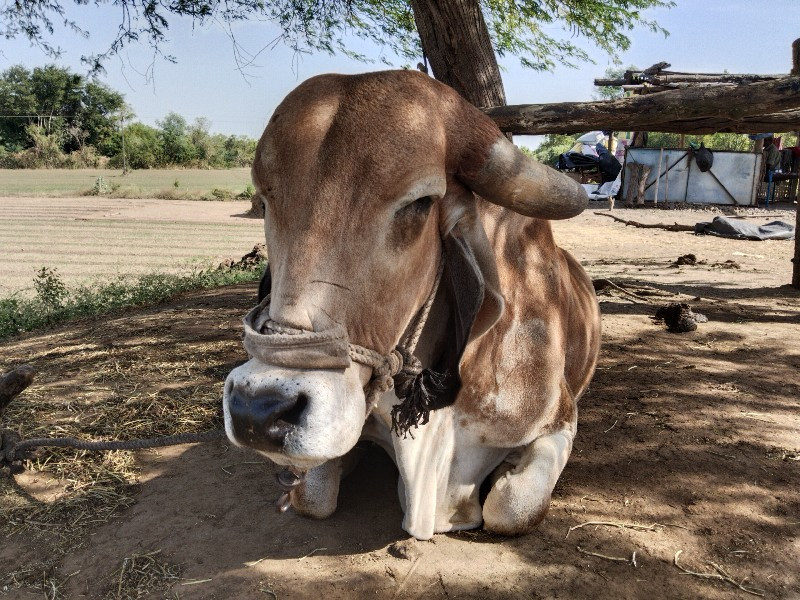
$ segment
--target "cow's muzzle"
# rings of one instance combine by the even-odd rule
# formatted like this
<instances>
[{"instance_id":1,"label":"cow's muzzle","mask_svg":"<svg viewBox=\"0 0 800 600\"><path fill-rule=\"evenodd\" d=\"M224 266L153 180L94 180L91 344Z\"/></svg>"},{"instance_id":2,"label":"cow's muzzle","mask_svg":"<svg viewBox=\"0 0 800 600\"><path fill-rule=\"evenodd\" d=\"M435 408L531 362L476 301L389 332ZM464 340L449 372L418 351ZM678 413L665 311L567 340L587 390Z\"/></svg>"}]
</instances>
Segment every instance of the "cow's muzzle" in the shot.
<instances>
[{"instance_id":1,"label":"cow's muzzle","mask_svg":"<svg viewBox=\"0 0 800 600\"><path fill-rule=\"evenodd\" d=\"M267 453L271 457L280 454L296 463L297 458L328 458L340 456L356 443L364 420L384 393L394 387L396 377L408 390L414 387L406 382L421 380L422 366L413 353L435 297L443 269L440 264L432 292L409 326L404 342L387 355L349 342L345 329L340 325L321 331L296 329L274 321L269 317L270 295L244 317L243 345L252 359L229 374L223 399L227 432L232 442ZM357 368L368 367L372 372L365 386L361 376L348 376L354 363ZM405 401L398 406L414 417L425 412ZM355 406L347 398L359 398L363 404ZM351 388L354 382L358 383L357 391Z\"/></svg>"},{"instance_id":2,"label":"cow's muzzle","mask_svg":"<svg viewBox=\"0 0 800 600\"><path fill-rule=\"evenodd\" d=\"M232 432L239 443L257 450L272 452L281 450L288 435L301 424L308 405L308 396L304 393L283 393L254 396L239 390L233 390L228 401L228 410L230 415Z\"/></svg>"}]
</instances>

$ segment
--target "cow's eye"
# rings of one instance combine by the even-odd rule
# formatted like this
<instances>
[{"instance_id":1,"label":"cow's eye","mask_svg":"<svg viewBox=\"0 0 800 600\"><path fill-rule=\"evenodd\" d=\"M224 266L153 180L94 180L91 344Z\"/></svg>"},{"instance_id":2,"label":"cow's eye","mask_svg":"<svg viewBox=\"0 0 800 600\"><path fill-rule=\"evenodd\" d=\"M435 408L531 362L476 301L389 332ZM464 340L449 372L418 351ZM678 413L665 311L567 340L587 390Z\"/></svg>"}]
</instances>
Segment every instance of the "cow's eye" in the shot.
<instances>
[{"instance_id":1,"label":"cow's eye","mask_svg":"<svg viewBox=\"0 0 800 600\"><path fill-rule=\"evenodd\" d=\"M397 218L405 219L428 215L434 199L430 196L424 196L402 207L396 214Z\"/></svg>"},{"instance_id":2,"label":"cow's eye","mask_svg":"<svg viewBox=\"0 0 800 600\"><path fill-rule=\"evenodd\" d=\"M431 196L425 196L407 204L397 211L392 225L391 244L399 249L405 247L418 237L422 231L434 200Z\"/></svg>"}]
</instances>

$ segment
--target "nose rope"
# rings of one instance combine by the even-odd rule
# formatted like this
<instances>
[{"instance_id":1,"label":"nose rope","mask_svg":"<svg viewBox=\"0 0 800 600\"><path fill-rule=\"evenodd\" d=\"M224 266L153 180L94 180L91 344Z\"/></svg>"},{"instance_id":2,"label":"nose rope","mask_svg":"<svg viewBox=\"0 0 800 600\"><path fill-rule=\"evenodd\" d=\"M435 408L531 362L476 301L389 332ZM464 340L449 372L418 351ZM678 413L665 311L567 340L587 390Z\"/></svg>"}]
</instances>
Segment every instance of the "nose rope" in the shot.
<instances>
[{"instance_id":1,"label":"nose rope","mask_svg":"<svg viewBox=\"0 0 800 600\"><path fill-rule=\"evenodd\" d=\"M245 329L244 344L249 354L268 364L298 368L347 368L347 359L372 369L372 375L365 389L368 410L372 410L382 394L394 387L394 377L400 374L410 377L418 375L422 370L422 365L414 353L428 318L441 281L444 261L440 260L433 286L425 302L416 314L400 344L387 355L347 341L346 334L341 326L322 331L314 331L291 327L275 321L269 318L270 295L266 297L259 306L252 310L244 319Z\"/></svg>"}]
</instances>

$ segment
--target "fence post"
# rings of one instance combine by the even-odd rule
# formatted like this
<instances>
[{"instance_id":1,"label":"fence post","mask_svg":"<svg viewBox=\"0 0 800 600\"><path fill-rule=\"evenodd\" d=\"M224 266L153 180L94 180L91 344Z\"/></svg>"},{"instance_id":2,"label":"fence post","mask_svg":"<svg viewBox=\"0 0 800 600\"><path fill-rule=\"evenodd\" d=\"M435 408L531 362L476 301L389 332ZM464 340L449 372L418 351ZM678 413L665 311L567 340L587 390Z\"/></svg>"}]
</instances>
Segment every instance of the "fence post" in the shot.
<instances>
[{"instance_id":1,"label":"fence post","mask_svg":"<svg viewBox=\"0 0 800 600\"><path fill-rule=\"evenodd\" d=\"M793 264L793 273L791 285L796 289L800 289L800 198L798 200L796 212L794 256L792 260ZM800 37L792 43L792 56L793 62L791 74L796 76L800 76Z\"/></svg>"}]
</instances>

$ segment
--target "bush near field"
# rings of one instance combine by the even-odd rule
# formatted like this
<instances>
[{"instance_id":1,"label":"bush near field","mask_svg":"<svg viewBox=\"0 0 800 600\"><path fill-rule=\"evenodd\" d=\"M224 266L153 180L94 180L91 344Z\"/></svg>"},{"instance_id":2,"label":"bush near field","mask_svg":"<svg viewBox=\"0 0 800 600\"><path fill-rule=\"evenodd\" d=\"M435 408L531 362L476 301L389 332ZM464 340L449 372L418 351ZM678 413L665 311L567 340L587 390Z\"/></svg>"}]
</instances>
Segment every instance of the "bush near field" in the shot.
<instances>
[{"instance_id":1,"label":"bush near field","mask_svg":"<svg viewBox=\"0 0 800 600\"><path fill-rule=\"evenodd\" d=\"M264 268L263 255L256 254L252 260L246 260L250 255L245 256L239 263L230 263L182 274L152 273L136 277L122 276L111 282L92 285L69 287L64 283L56 269L41 267L34 279L35 297L29 298L16 294L0 299L0 340L25 332L51 327L73 319L93 317L128 308L158 304L187 291L255 281L261 278Z\"/></svg>"}]
</instances>

